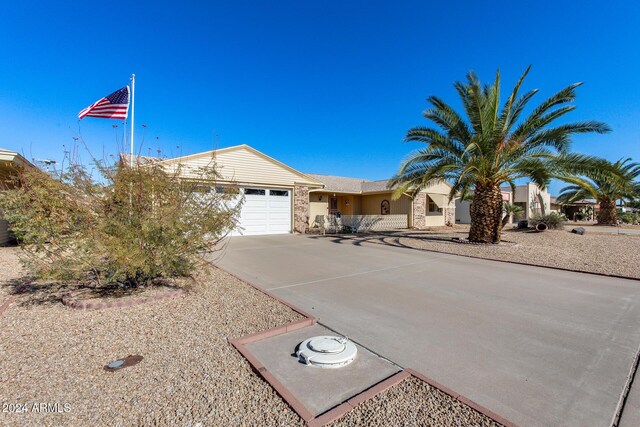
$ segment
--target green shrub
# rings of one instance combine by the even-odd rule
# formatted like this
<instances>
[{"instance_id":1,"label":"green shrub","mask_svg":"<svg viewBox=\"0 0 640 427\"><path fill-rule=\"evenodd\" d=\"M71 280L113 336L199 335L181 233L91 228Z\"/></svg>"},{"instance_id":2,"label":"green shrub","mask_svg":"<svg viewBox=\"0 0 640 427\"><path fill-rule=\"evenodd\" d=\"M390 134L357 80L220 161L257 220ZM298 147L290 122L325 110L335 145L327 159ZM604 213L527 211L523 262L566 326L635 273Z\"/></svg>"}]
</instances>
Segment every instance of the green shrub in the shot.
<instances>
[{"instance_id":1,"label":"green shrub","mask_svg":"<svg viewBox=\"0 0 640 427\"><path fill-rule=\"evenodd\" d=\"M190 276L197 270L207 272L211 262L211 256L218 248L219 241L235 228L240 207L240 199L236 190L216 191L217 174L214 166L200 169L201 182L181 180L179 166L171 171L166 170L156 161L140 166L130 168L118 163L108 167L98 162L99 179L94 179L82 165L73 165L63 173L51 175L37 168L22 171L16 181L0 200L0 207L24 250L26 264L37 277L63 281L86 282L100 285L118 283L130 286L146 285L157 279Z\"/></svg>"},{"instance_id":2,"label":"green shrub","mask_svg":"<svg viewBox=\"0 0 640 427\"><path fill-rule=\"evenodd\" d=\"M634 213L626 212L628 213L623 213L619 214L618 218L621 222L625 224L636 225L640 224L640 213Z\"/></svg>"},{"instance_id":3,"label":"green shrub","mask_svg":"<svg viewBox=\"0 0 640 427\"><path fill-rule=\"evenodd\" d=\"M550 229L562 229L563 225L567 220L566 215L555 212L550 213L545 215L539 214L535 214L529 221L529 227L536 227L540 223L544 223Z\"/></svg>"}]
</instances>

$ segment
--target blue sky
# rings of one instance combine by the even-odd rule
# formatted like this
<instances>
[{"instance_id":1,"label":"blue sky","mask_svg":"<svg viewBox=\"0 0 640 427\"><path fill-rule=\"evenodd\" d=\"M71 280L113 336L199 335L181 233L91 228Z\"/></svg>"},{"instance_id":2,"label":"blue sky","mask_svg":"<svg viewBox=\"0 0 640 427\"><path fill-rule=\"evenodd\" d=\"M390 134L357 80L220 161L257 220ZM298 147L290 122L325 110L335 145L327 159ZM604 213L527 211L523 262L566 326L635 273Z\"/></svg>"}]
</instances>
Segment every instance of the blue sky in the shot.
<instances>
[{"instance_id":1,"label":"blue sky","mask_svg":"<svg viewBox=\"0 0 640 427\"><path fill-rule=\"evenodd\" d=\"M615 131L608 135L576 136L573 150L611 158L630 157L640 161L640 85L636 84L640 69L640 4L636 2L554 1L542 6L539 2L450 1L436 2L325 1L141 2L65 2L59 5L30 1L5 3L0 19L0 49L4 63L0 70L0 147L21 151L28 157L60 159L63 146L70 147L78 130L77 111L128 83L131 73L136 73L136 143L146 142L142 154L160 149L166 157L246 143L302 171L375 179L389 178L406 155L420 145L401 142L408 128L429 123L422 116L428 95L437 95L457 106L452 83L474 69L484 81L491 81L498 67L502 73L505 94L529 63L533 65L524 89L540 88L537 103L572 82L585 81L578 93L577 109L568 120L598 119L607 122ZM81 134L94 154L118 152L113 125L121 122L88 118L80 122Z\"/></svg>"}]
</instances>

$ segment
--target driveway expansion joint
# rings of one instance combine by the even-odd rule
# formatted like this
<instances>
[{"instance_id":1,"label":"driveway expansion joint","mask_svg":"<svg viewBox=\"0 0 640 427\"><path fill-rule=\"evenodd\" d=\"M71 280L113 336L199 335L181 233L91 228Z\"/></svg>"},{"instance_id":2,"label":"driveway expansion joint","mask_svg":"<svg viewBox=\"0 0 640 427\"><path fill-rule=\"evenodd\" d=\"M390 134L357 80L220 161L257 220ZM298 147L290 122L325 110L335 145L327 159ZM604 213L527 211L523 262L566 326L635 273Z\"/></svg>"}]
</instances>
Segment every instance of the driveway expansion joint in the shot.
<instances>
[{"instance_id":1,"label":"driveway expansion joint","mask_svg":"<svg viewBox=\"0 0 640 427\"><path fill-rule=\"evenodd\" d=\"M267 288L267 291L272 291L314 284L331 281L338 279L340 279L360 276L387 271L396 270L414 266L433 263L438 261L438 259L434 259L432 260L428 260L416 262L409 263L402 265L395 266L378 269L375 269L338 276L297 283L275 287Z\"/></svg>"}]
</instances>

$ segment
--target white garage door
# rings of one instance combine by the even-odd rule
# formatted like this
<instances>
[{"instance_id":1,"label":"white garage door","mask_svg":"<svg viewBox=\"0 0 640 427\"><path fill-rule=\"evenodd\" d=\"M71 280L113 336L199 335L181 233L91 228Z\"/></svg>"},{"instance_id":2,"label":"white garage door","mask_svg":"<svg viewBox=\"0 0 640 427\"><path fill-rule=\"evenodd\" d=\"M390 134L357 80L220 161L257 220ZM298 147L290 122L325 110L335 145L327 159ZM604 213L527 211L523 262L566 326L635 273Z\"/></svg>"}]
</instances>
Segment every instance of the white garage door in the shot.
<instances>
[{"instance_id":1,"label":"white garage door","mask_svg":"<svg viewBox=\"0 0 640 427\"><path fill-rule=\"evenodd\" d=\"M291 232L291 190L284 189L245 188L243 189L245 200L241 212L239 226L234 235L284 234Z\"/></svg>"}]
</instances>

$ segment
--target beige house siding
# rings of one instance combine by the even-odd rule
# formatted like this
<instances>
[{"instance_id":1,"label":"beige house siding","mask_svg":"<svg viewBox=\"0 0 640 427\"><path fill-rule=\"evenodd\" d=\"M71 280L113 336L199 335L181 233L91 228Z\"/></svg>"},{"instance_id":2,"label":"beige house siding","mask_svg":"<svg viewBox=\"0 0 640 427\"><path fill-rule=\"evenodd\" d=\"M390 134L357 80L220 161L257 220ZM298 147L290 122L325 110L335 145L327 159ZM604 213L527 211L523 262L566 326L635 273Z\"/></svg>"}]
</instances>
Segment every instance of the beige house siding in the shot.
<instances>
[{"instance_id":1,"label":"beige house siding","mask_svg":"<svg viewBox=\"0 0 640 427\"><path fill-rule=\"evenodd\" d=\"M383 193L385 194L363 195L362 198L361 214L366 215L381 215L381 204L383 200L388 200L390 203L390 214L409 214L411 210L411 200L408 196L404 195L398 200L392 200L392 193Z\"/></svg>"},{"instance_id":2,"label":"beige house siding","mask_svg":"<svg viewBox=\"0 0 640 427\"><path fill-rule=\"evenodd\" d=\"M451 185L450 187L447 183L441 182L439 183L430 185L430 186L423 190L422 191L422 192L438 194L444 194L448 196L451 190Z\"/></svg>"},{"instance_id":3,"label":"beige house siding","mask_svg":"<svg viewBox=\"0 0 640 427\"><path fill-rule=\"evenodd\" d=\"M328 198L328 194L324 193L309 193L309 226L314 227L318 226L315 220L317 216L322 215L327 215L328 211L329 202Z\"/></svg>"},{"instance_id":4,"label":"beige house siding","mask_svg":"<svg viewBox=\"0 0 640 427\"><path fill-rule=\"evenodd\" d=\"M445 220L444 213L436 213L426 212L425 219L425 226L427 227L440 226L444 226L445 224ZM427 204L427 208L428 210L428 206Z\"/></svg>"},{"instance_id":5,"label":"beige house siding","mask_svg":"<svg viewBox=\"0 0 640 427\"><path fill-rule=\"evenodd\" d=\"M515 193L513 196L514 203L523 207L524 211L525 219L529 219L537 214L548 214L551 209L551 204L550 195L546 190L542 190L534 183L528 183L525 185L517 186Z\"/></svg>"},{"instance_id":6,"label":"beige house siding","mask_svg":"<svg viewBox=\"0 0 640 427\"><path fill-rule=\"evenodd\" d=\"M238 146L211 152L198 154L169 160L166 167L174 171L178 164L182 166L181 176L195 179L199 178L199 169L216 165L223 181L234 182L241 184L283 187L293 188L295 184L305 184L317 187L321 185L317 182L307 178L302 174L246 146Z\"/></svg>"}]
</instances>

